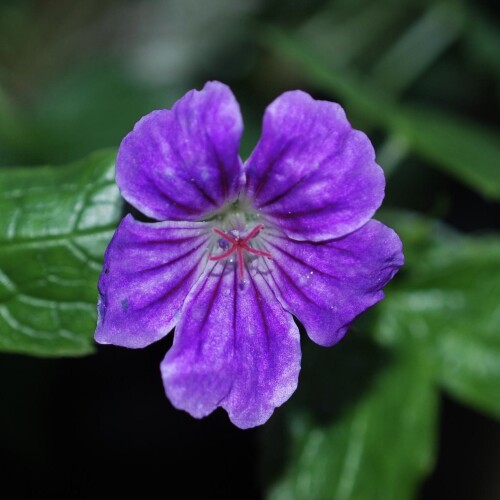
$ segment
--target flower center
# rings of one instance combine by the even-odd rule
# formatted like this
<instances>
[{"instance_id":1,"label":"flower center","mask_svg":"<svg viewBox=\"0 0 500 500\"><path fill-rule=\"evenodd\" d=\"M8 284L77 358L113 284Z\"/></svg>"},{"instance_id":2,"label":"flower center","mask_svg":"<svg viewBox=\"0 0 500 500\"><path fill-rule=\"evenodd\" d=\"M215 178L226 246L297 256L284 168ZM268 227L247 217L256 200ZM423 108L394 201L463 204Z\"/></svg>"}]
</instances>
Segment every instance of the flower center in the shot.
<instances>
[{"instance_id":1,"label":"flower center","mask_svg":"<svg viewBox=\"0 0 500 500\"><path fill-rule=\"evenodd\" d=\"M250 241L257 236L264 227L261 223L255 227L244 237L234 236L224 232L218 228L214 228L213 231L223 239L223 241L228 242L231 246L231 247L219 255L209 257L209 260L216 261L222 260L234 254L237 256L239 273L240 278L242 279L244 275L244 252L247 252L251 254L266 257L272 259L272 257L270 253L252 248L249 244Z\"/></svg>"}]
</instances>

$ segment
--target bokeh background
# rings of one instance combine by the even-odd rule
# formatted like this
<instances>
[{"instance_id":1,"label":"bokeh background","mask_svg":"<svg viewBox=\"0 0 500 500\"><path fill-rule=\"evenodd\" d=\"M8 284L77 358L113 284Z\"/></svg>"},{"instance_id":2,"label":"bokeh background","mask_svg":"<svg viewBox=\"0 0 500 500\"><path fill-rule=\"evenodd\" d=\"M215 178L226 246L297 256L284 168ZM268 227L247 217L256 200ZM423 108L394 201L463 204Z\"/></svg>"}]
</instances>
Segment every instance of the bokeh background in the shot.
<instances>
[{"instance_id":1,"label":"bokeh background","mask_svg":"<svg viewBox=\"0 0 500 500\"><path fill-rule=\"evenodd\" d=\"M14 188L6 179L21 167L51 165L63 169L100 148L116 148L136 121L151 110L168 107L188 90L214 78L230 85L240 102L246 126L241 155L246 158L259 137L261 117L266 105L284 90L300 88L319 98L341 102L354 126L368 132L389 181L382 217L403 235L408 264L388 290L388 300L363 317L340 345L328 350L316 347L303 335L304 365L299 391L263 429L242 431L232 426L222 411L199 422L172 408L163 391L158 368L172 337L141 351L91 346L92 327L82 332L93 353L79 358L0 341L0 464L1 490L14 492L12 498L90 499L135 494L148 499L156 489L165 498L186 497L256 499L459 499L500 500L500 202L500 10L497 2L438 0L78 0L0 0L0 195L5 200ZM6 275L15 275L24 264L11 254L0 262ZM1 311L10 301L0 293ZM4 324L0 336L13 333ZM53 185L53 199L58 200L58 187Z\"/></svg>"}]
</instances>

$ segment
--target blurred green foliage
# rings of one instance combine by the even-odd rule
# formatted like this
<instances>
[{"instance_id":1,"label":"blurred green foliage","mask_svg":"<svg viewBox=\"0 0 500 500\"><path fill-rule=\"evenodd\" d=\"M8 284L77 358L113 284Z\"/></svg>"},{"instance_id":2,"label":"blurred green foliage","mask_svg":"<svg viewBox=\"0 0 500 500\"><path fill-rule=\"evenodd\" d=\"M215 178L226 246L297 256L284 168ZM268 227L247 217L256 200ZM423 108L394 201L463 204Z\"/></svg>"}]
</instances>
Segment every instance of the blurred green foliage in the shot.
<instances>
[{"instance_id":1,"label":"blurred green foliage","mask_svg":"<svg viewBox=\"0 0 500 500\"><path fill-rule=\"evenodd\" d=\"M277 426L285 427L289 442L286 456L273 457L282 467L276 472L279 479L270 492L270 499L304 498L318 500L329 498L337 500L372 499L403 500L413 498L416 485L423 474L429 472L434 462L435 439L438 396L426 363L413 353L397 357L364 339L349 337L330 357L317 348L305 348L300 388L284 418L284 422L274 421L265 432L265 443L269 448L276 447Z\"/></svg>"},{"instance_id":2,"label":"blurred green foliage","mask_svg":"<svg viewBox=\"0 0 500 500\"><path fill-rule=\"evenodd\" d=\"M407 265L387 291L387 298L359 321L355 332L332 351L305 344L303 372L298 392L263 431L263 468L270 499L407 499L415 497L420 480L433 468L439 389L493 417L500 417L500 251L499 224L481 220L478 203L500 199L500 133L497 126L500 98L500 28L484 2L449 0L339 0L246 2L214 1L211 9L200 9L197 1L100 2L96 0L36 2L4 2L0 8L0 165L29 165L71 162L101 147L115 147L140 116L155 108L166 107L187 90L213 78L229 82L241 103L246 125L241 155L247 156L257 140L264 106L284 89L301 88L318 97L341 102L354 125L375 140L379 162L388 175L387 207L380 217L403 236ZM50 356L90 353L95 316L96 284L103 252L119 218L121 202L113 182L113 152L102 152L75 163L55 167L3 168L0 172L0 348L5 351ZM461 225L453 211L462 201L456 191L471 193L479 202L465 210L476 232L465 236L447 223Z\"/></svg>"},{"instance_id":3,"label":"blurred green foliage","mask_svg":"<svg viewBox=\"0 0 500 500\"><path fill-rule=\"evenodd\" d=\"M500 419L500 303L500 238L496 235L470 237L455 233L438 222L399 213L387 217L387 221L398 231L405 243L407 264L404 275L397 285L388 290L386 299L381 305L373 333L382 344L394 347L400 352L417 352L425 358L436 382L458 399Z\"/></svg>"}]
</instances>

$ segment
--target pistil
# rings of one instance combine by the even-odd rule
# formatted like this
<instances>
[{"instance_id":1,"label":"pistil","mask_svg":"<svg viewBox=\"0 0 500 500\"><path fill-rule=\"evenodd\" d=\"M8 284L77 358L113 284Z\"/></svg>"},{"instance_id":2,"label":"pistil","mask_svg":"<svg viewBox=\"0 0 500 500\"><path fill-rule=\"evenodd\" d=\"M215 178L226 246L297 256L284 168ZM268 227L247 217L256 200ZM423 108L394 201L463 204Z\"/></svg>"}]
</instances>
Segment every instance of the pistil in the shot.
<instances>
[{"instance_id":1,"label":"pistil","mask_svg":"<svg viewBox=\"0 0 500 500\"><path fill-rule=\"evenodd\" d=\"M208 260L217 261L227 258L236 252L238 262L239 275L242 280L244 276L244 253L245 251L251 254L261 256L272 259L272 255L270 253L252 248L248 243L257 236L264 227L262 224L259 224L248 233L244 238L236 237L230 235L217 228L213 229L215 233L225 240L229 242L232 246L221 254L216 256L210 256Z\"/></svg>"}]
</instances>

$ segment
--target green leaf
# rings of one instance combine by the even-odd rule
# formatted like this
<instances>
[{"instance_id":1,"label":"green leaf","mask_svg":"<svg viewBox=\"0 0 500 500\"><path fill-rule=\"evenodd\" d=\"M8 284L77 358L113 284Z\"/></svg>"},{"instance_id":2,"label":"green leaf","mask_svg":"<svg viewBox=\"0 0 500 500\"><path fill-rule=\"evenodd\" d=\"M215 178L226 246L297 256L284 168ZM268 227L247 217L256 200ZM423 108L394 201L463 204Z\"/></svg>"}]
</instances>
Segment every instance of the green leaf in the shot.
<instances>
[{"instance_id":1,"label":"green leaf","mask_svg":"<svg viewBox=\"0 0 500 500\"><path fill-rule=\"evenodd\" d=\"M376 335L383 343L396 346L406 351L420 351L428 361L440 384L456 398L494 416L500 417L500 238L496 236L467 237L456 234L441 225L415 217L400 217L389 221L402 237L406 251L407 263L399 281L386 292L386 299L378 306L378 321L376 325Z\"/></svg>"},{"instance_id":2,"label":"green leaf","mask_svg":"<svg viewBox=\"0 0 500 500\"><path fill-rule=\"evenodd\" d=\"M66 166L30 168L5 168L0 171L0 292L0 350L4 351L44 356L79 355L91 352L93 348L92 340L96 319L97 283L104 251L113 233L120 216L122 202L114 181L114 152L107 151L96 153L81 161Z\"/></svg>"},{"instance_id":3,"label":"green leaf","mask_svg":"<svg viewBox=\"0 0 500 500\"><path fill-rule=\"evenodd\" d=\"M335 70L324 64L318 56L293 37L288 36L279 31L269 30L267 36L267 43L275 52L298 65L310 80L336 98L344 99L348 107L368 123L384 128L389 135L395 137L404 146L477 190L485 196L494 199L500 199L500 136L497 131L493 131L474 123L430 110L423 110L419 107L401 106L380 90L362 83L344 70Z\"/></svg>"},{"instance_id":4,"label":"green leaf","mask_svg":"<svg viewBox=\"0 0 500 500\"><path fill-rule=\"evenodd\" d=\"M437 409L437 392L431 383L426 364L416 357L395 360L356 337L353 331L350 336L332 350L324 350L319 359L306 349L297 398L301 404L294 402L284 409L284 426L280 421L269 427L264 442L269 453L283 448L289 459L276 474L278 478L270 491L269 498L273 500L296 499L322 500L326 499L345 500L404 500L413 498L419 481L433 467L434 443ZM286 429L283 443L279 442L279 428ZM323 378L319 385L315 376ZM308 401L303 394L311 394Z\"/></svg>"}]
</instances>

